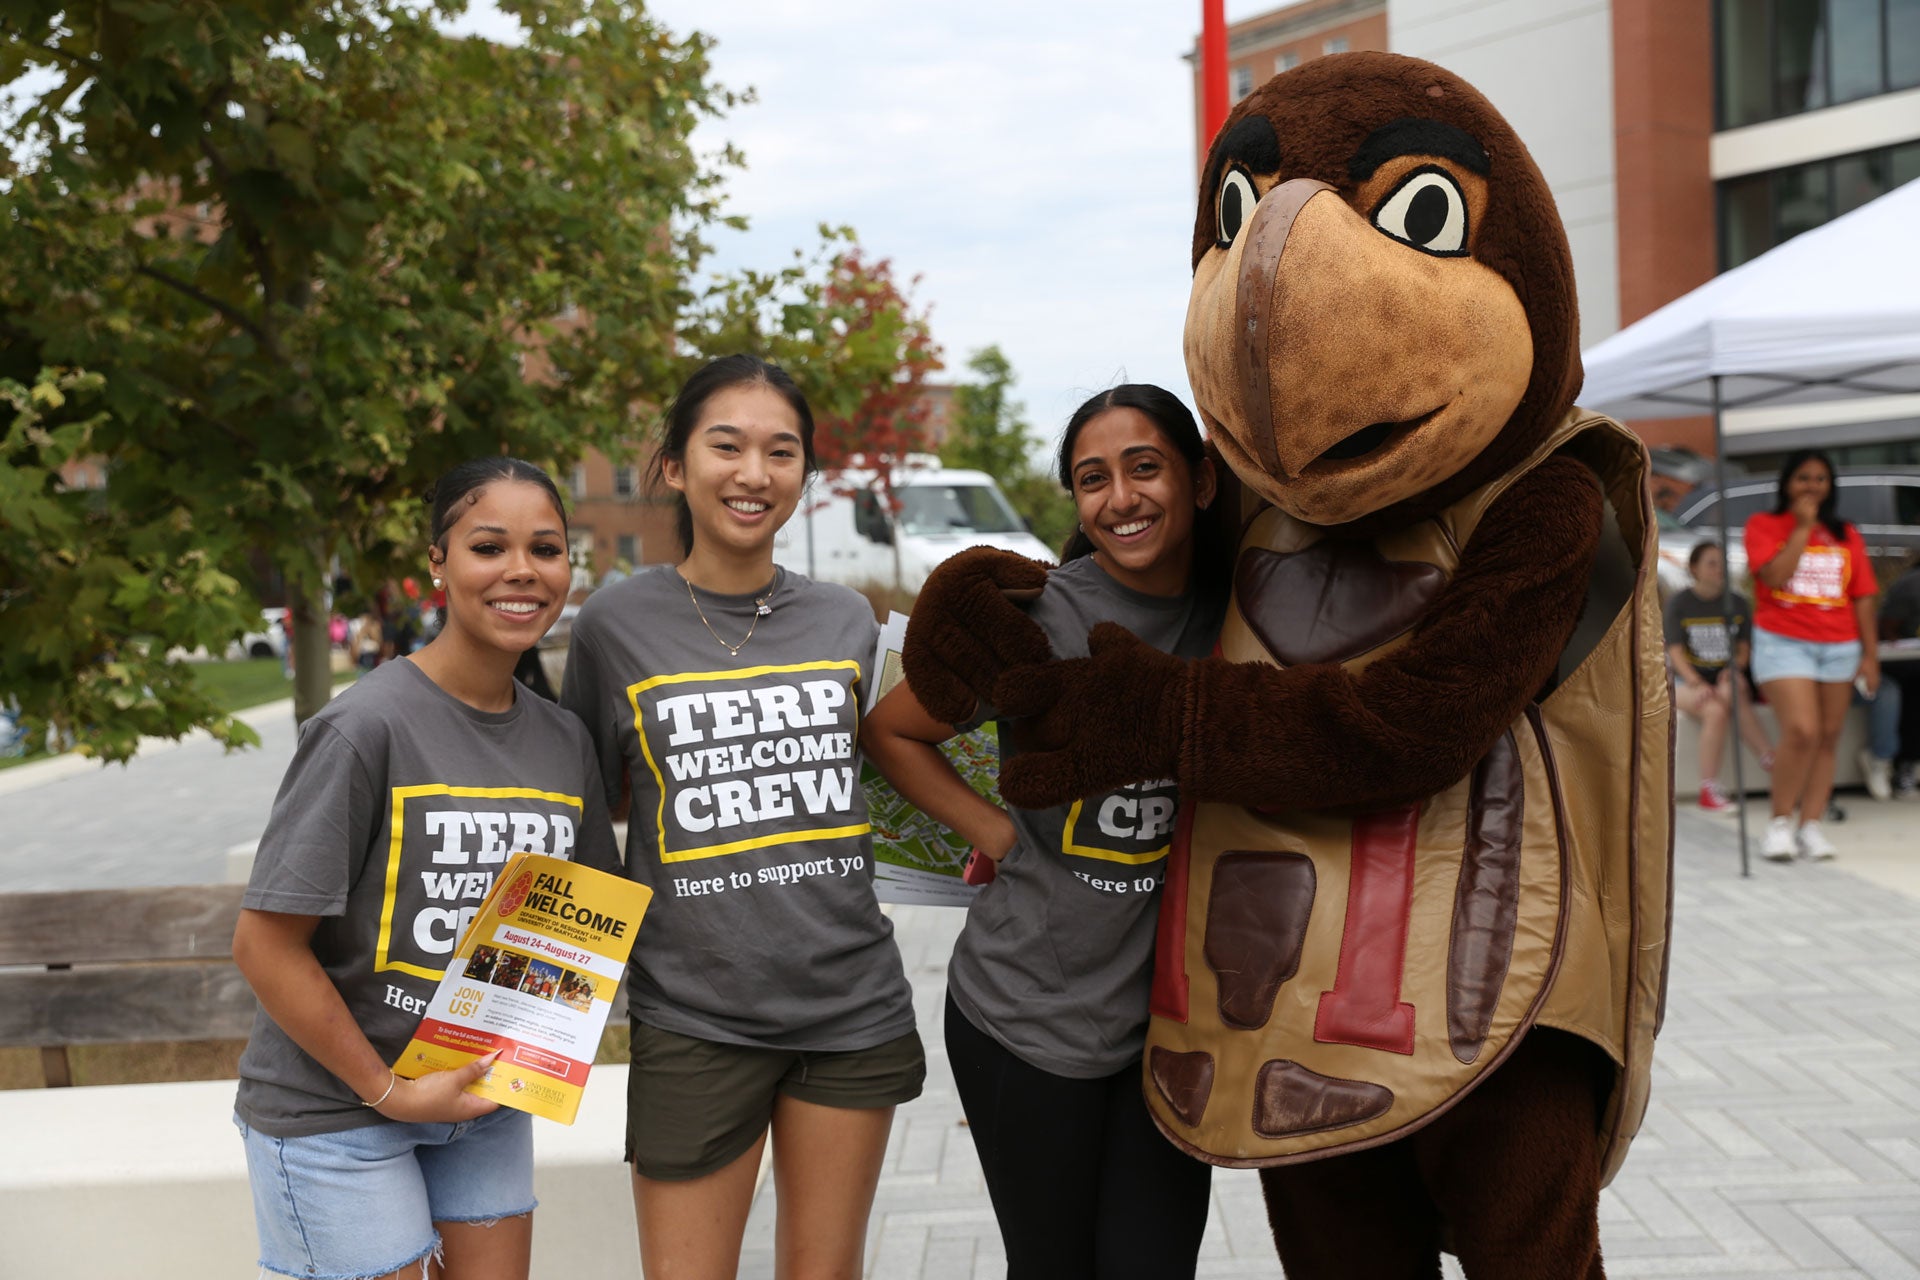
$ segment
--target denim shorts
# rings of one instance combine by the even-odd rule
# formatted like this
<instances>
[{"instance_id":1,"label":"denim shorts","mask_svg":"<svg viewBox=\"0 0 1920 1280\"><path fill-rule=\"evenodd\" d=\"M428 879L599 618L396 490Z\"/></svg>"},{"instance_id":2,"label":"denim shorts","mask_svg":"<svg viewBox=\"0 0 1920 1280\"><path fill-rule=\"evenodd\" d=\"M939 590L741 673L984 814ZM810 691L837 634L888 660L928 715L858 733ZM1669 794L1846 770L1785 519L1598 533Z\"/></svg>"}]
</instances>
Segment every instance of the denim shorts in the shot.
<instances>
[{"instance_id":1,"label":"denim shorts","mask_svg":"<svg viewBox=\"0 0 1920 1280\"><path fill-rule=\"evenodd\" d=\"M1751 670L1755 680L1761 684L1780 679L1804 679L1826 684L1845 684L1853 679L1860 666L1863 645L1857 640L1838 642L1819 642L1799 639L1756 628L1753 634Z\"/></svg>"},{"instance_id":2,"label":"denim shorts","mask_svg":"<svg viewBox=\"0 0 1920 1280\"><path fill-rule=\"evenodd\" d=\"M441 1246L435 1222L489 1222L530 1213L534 1209L531 1117L525 1112L503 1108L462 1124L386 1122L327 1134L282 1138L264 1134L235 1118L244 1140L261 1251L259 1265L270 1272L312 1280L352 1280L383 1276L415 1263L424 1264Z\"/></svg>"}]
</instances>

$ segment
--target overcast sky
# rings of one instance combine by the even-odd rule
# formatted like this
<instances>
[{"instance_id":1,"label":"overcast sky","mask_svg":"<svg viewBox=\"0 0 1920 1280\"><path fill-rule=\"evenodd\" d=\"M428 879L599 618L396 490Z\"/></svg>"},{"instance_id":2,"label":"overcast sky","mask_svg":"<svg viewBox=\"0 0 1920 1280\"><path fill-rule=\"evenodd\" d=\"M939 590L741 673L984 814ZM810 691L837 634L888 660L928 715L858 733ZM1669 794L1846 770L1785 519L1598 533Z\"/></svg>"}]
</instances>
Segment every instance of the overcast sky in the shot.
<instances>
[{"instance_id":1,"label":"overcast sky","mask_svg":"<svg viewBox=\"0 0 1920 1280\"><path fill-rule=\"evenodd\" d=\"M1082 398L1119 380L1159 382L1190 401L1181 353L1194 191L1191 71L1183 56L1201 21L1197 0L658 0L649 10L676 33L697 28L715 37L714 76L729 88L753 87L758 100L702 131L703 150L729 139L745 153L748 168L729 181L730 209L751 219L748 233L721 233L718 266L779 266L795 247L813 245L819 222L851 224L870 254L891 258L900 277L921 277L914 297L927 304L953 379L973 350L997 342L1014 366L1030 423L1049 442ZM483 1L460 27L496 35L512 27ZM1244 2L1226 6L1230 22L1273 6Z\"/></svg>"}]
</instances>

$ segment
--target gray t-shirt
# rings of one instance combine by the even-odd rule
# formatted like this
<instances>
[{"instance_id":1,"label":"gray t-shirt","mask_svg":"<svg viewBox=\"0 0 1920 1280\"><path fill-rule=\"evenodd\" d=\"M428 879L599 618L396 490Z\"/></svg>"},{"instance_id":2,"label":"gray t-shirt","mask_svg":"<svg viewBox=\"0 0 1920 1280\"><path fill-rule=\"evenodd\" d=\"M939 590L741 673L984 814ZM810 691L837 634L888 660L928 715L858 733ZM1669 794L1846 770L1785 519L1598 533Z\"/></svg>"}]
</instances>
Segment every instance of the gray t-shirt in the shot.
<instances>
[{"instance_id":1,"label":"gray t-shirt","mask_svg":"<svg viewBox=\"0 0 1920 1280\"><path fill-rule=\"evenodd\" d=\"M1664 639L1668 646L1679 644L1685 647L1688 662L1707 680L1714 681L1730 659L1733 647L1729 644L1725 610L1719 597L1708 600L1689 587L1678 592L1668 601L1664 617ZM1735 645L1746 641L1751 627L1751 609L1745 597L1733 592L1731 602Z\"/></svg>"},{"instance_id":2,"label":"gray t-shirt","mask_svg":"<svg viewBox=\"0 0 1920 1280\"><path fill-rule=\"evenodd\" d=\"M1144 1046L1158 904L1177 808L1177 787L1172 779L1143 782L1046 810L1010 809L1018 838L973 904L949 965L949 990L963 1015L1023 1061L1057 1075L1092 1079L1137 1064ZM1155 648L1187 658L1207 656L1217 639L1225 602L1193 592L1177 597L1148 596L1117 583L1087 555L1055 569L1030 611L1060 658L1084 657L1090 628L1107 621L1118 623ZM1017 752L1018 727L1000 722L1002 758Z\"/></svg>"},{"instance_id":3,"label":"gray t-shirt","mask_svg":"<svg viewBox=\"0 0 1920 1280\"><path fill-rule=\"evenodd\" d=\"M624 779L630 784L627 873L656 892L636 942L628 978L629 1006L643 1022L676 1033L719 1042L798 1050L848 1050L870 1048L914 1029L911 995L890 923L875 900L869 818L859 778L858 717L879 632L869 603L852 590L777 569L769 613L755 621L754 595L698 594L707 622L731 644L752 633L734 657L707 630L676 568L658 565L594 594L574 623L561 700L585 721L598 749L606 796L615 801Z\"/></svg>"},{"instance_id":4,"label":"gray t-shirt","mask_svg":"<svg viewBox=\"0 0 1920 1280\"><path fill-rule=\"evenodd\" d=\"M591 744L576 717L522 689L507 712L482 712L443 691L411 661L395 660L371 670L304 725L256 855L244 905L262 911L322 917L311 940L314 952L372 1046L391 1064L407 1046L464 928L510 854L546 853L617 874L619 860ZM291 1137L338 1131L383 1122L345 1084L303 1051L264 1012L258 1016L239 1068L238 1114L251 1126L273 1136Z\"/></svg>"}]
</instances>

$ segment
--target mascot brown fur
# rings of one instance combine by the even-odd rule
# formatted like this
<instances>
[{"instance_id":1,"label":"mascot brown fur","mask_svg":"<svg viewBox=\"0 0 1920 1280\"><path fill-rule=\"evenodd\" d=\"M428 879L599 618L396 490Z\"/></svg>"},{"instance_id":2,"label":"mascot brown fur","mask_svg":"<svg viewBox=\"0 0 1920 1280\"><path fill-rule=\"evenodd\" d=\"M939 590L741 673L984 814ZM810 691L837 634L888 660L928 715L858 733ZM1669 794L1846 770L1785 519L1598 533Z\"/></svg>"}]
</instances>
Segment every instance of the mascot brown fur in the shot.
<instances>
[{"instance_id":1,"label":"mascot brown fur","mask_svg":"<svg viewBox=\"0 0 1920 1280\"><path fill-rule=\"evenodd\" d=\"M1324 58L1278 76L1239 103L1213 144L1201 185L1185 343L1190 378L1214 445L1242 484L1232 604L1217 656L1190 664L1156 652L1115 626L1095 629L1087 659L1049 662L1045 640L1011 601L1043 581L1043 567L983 549L949 561L924 589L907 638L906 673L927 710L957 723L987 697L1033 746L1005 765L1001 791L1011 802L1045 806L1149 777L1177 776L1184 804L1165 889L1144 1084L1156 1121L1172 1141L1214 1164L1260 1168L1278 1251L1293 1280L1437 1277L1443 1244L1476 1280L1601 1276L1595 1205L1641 1119L1664 982L1671 862L1670 710L1660 648L1644 449L1617 424L1572 408L1581 377L1571 257L1545 181L1509 126L1478 93L1442 68L1372 52Z\"/></svg>"}]
</instances>

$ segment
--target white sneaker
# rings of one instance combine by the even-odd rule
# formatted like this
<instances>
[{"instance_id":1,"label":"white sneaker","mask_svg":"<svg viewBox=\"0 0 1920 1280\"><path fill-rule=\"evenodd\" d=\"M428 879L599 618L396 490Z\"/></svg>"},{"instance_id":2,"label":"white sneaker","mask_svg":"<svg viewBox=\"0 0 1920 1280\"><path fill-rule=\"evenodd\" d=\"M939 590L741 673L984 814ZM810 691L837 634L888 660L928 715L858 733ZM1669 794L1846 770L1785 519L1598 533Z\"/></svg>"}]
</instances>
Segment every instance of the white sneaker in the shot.
<instances>
[{"instance_id":1,"label":"white sneaker","mask_svg":"<svg viewBox=\"0 0 1920 1280\"><path fill-rule=\"evenodd\" d=\"M1858 758L1867 792L1877 801L1889 801L1893 796L1892 779L1893 768L1891 760L1884 760L1874 755L1870 749L1864 747L1860 750Z\"/></svg>"},{"instance_id":2,"label":"white sneaker","mask_svg":"<svg viewBox=\"0 0 1920 1280\"><path fill-rule=\"evenodd\" d=\"M1798 851L1793 820L1790 816L1772 817L1765 834L1762 852L1766 859L1778 862L1791 862Z\"/></svg>"},{"instance_id":3,"label":"white sneaker","mask_svg":"<svg viewBox=\"0 0 1920 1280\"><path fill-rule=\"evenodd\" d=\"M1821 861L1833 860L1838 850L1824 835L1819 820L1803 823L1798 830L1798 844L1800 855L1810 860Z\"/></svg>"}]
</instances>

